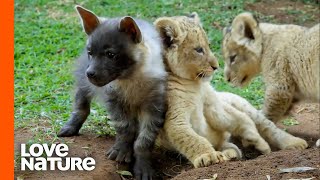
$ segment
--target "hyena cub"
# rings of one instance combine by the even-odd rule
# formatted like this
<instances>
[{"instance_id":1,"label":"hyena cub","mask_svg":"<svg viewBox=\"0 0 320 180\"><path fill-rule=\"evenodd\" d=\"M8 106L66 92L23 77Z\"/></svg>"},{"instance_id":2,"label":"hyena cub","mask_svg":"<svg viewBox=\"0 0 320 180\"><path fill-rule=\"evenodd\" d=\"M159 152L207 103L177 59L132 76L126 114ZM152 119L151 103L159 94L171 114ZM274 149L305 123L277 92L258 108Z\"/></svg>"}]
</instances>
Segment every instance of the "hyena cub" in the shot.
<instances>
[{"instance_id":1,"label":"hyena cub","mask_svg":"<svg viewBox=\"0 0 320 180\"><path fill-rule=\"evenodd\" d=\"M116 141L113 147L106 153L109 159L115 160L121 162L131 162L135 157L134 172L137 179L151 179L154 171L151 166L150 158L152 149L160 128L163 126L165 113L166 109L165 100L166 73L163 64L161 50L161 42L157 32L152 25L142 20L132 18L127 16L122 18L99 18L92 12L79 6L75 7L81 19L84 30L88 36L85 50L79 59L77 69L75 73L77 80L77 88L74 107L71 118L64 126L58 134L60 136L70 136L77 135L82 125L85 121L90 112L90 104L93 97L97 95L106 103L107 109L111 117L113 125L116 131Z\"/></svg>"}]
</instances>

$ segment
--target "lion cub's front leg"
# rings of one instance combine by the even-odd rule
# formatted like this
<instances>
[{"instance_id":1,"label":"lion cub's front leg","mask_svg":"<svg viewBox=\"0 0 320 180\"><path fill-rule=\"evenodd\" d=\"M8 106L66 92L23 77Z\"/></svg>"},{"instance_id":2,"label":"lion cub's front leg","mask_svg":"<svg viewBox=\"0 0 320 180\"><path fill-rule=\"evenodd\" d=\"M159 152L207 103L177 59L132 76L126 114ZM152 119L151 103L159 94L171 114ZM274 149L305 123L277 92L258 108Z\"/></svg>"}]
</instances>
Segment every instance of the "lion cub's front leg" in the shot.
<instances>
[{"instance_id":1,"label":"lion cub's front leg","mask_svg":"<svg viewBox=\"0 0 320 180\"><path fill-rule=\"evenodd\" d=\"M211 143L205 138L197 134L192 128L187 117L191 116L187 114L191 111L172 110L172 111L169 110L166 115L166 120L164 125L164 129L166 136L168 140L178 152L184 155L187 159L191 161L195 168L208 166L217 163L222 162L229 159L221 152L217 151L213 148Z\"/></svg>"},{"instance_id":2,"label":"lion cub's front leg","mask_svg":"<svg viewBox=\"0 0 320 180\"><path fill-rule=\"evenodd\" d=\"M259 132L267 141L267 142L276 147L280 149L296 149L301 150L307 148L308 146L307 142L303 139L294 136L277 127L276 125L264 116L261 112L254 109L251 106L251 109L256 110L252 113L248 113L251 114L252 118L256 125Z\"/></svg>"},{"instance_id":3,"label":"lion cub's front leg","mask_svg":"<svg viewBox=\"0 0 320 180\"><path fill-rule=\"evenodd\" d=\"M278 85L267 85L266 91L265 94L263 112L266 116L266 117L274 122L278 121L285 115L289 108L293 98L294 92L294 86Z\"/></svg>"},{"instance_id":4,"label":"lion cub's front leg","mask_svg":"<svg viewBox=\"0 0 320 180\"><path fill-rule=\"evenodd\" d=\"M230 142L225 141L222 146L222 148L221 146L222 152L227 159L225 160L229 160L240 159L242 158L242 153L240 149L234 144Z\"/></svg>"},{"instance_id":5,"label":"lion cub's front leg","mask_svg":"<svg viewBox=\"0 0 320 180\"><path fill-rule=\"evenodd\" d=\"M229 121L233 124L229 127L231 131L230 133L234 135L239 136L242 138L242 142L244 146L247 146L252 145L257 149L263 154L267 154L271 152L271 149L268 143L262 138L258 132L254 123L250 118L249 116L233 107L229 105L228 104L225 110L226 116Z\"/></svg>"},{"instance_id":6,"label":"lion cub's front leg","mask_svg":"<svg viewBox=\"0 0 320 180\"><path fill-rule=\"evenodd\" d=\"M294 136L277 127L273 122L266 118L264 114L259 110L258 110L254 107L245 99L237 95L229 93L221 92L219 92L219 97L223 97L221 99L226 102L230 104L235 108L242 112L246 113L253 121L256 125L258 131L265 140L272 146L276 147L280 149L304 149L308 147L308 145L306 141L300 138Z\"/></svg>"},{"instance_id":7,"label":"lion cub's front leg","mask_svg":"<svg viewBox=\"0 0 320 180\"><path fill-rule=\"evenodd\" d=\"M220 102L219 107L216 107L210 103L208 103L205 112L208 122L214 129L218 129L222 130L227 131L233 135L242 137L241 138L244 146L253 145L257 149L263 154L267 154L271 152L270 146L268 144L259 134L253 121L244 113L238 110L227 103Z\"/></svg>"},{"instance_id":8,"label":"lion cub's front leg","mask_svg":"<svg viewBox=\"0 0 320 180\"><path fill-rule=\"evenodd\" d=\"M201 154L200 156L196 157L194 161L193 162L194 167L197 168L202 167L206 167L212 164L213 164L225 161L232 159L233 158L230 158L226 157L224 153L219 151L213 151L213 152Z\"/></svg>"}]
</instances>

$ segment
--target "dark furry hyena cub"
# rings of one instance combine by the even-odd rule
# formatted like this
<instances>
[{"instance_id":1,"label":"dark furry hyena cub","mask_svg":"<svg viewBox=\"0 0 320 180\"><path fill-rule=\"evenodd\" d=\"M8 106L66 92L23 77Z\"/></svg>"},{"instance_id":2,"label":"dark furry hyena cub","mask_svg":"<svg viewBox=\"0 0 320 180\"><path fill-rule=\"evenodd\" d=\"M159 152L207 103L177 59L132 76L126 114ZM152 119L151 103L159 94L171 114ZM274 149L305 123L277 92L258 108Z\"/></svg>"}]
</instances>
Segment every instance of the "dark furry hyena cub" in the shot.
<instances>
[{"instance_id":1,"label":"dark furry hyena cub","mask_svg":"<svg viewBox=\"0 0 320 180\"><path fill-rule=\"evenodd\" d=\"M115 144L107 153L108 158L112 160L130 162L133 156L135 158L134 169L135 176L139 179L151 179L153 172L150 160L152 149L159 130L163 125L166 108L165 103L165 90L166 74L162 60L161 47L161 42L157 33L153 26L147 22L129 17L107 19L97 17L94 13L79 6L75 7L80 16L84 30L88 36L86 47L83 54L78 60L78 66L76 71L77 87L74 110L70 119L59 132L58 136L70 136L77 135L82 125L85 121L90 112L90 103L95 94L107 104L107 110L110 115L117 134Z\"/></svg>"}]
</instances>

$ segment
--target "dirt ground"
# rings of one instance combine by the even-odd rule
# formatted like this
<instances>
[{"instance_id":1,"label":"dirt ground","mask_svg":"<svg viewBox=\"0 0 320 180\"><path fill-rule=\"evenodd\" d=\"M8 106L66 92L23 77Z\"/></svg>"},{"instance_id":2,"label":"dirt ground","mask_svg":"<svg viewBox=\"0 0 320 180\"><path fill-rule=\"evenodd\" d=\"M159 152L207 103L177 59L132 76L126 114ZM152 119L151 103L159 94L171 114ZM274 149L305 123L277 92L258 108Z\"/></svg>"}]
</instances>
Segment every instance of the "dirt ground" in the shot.
<instances>
[{"instance_id":1,"label":"dirt ground","mask_svg":"<svg viewBox=\"0 0 320 180\"><path fill-rule=\"evenodd\" d=\"M310 148L301 151L295 150L287 150L275 151L268 155L259 155L256 151L249 149L244 149L244 159L240 161L227 162L210 166L210 167L194 169L181 155L157 149L154 154L153 159L153 165L157 171L157 175L156 179L176 179L178 180L209 179L213 180L216 175L218 179L234 180L259 179L274 179L304 179L309 178L316 179L320 179L320 150L314 147L316 139L320 137L320 110L319 104L301 104L294 107L291 114L300 124L292 126L285 126L279 123L279 127L286 128L289 133L303 138L308 141ZM130 176L122 176L116 172L130 169L128 165L118 164L105 158L105 151L113 145L114 139L110 137L99 137L89 134L84 134L74 137L64 138L68 143L70 151L68 156L79 157L93 157L96 161L96 167L92 172L70 171L65 172L57 171L36 172L20 171L18 166L15 169L15 178L20 179L45 179L49 180L53 179L84 180L114 180L131 179ZM279 0L281 1L261 1L258 3L246 5L246 9L259 12L265 16L271 16L279 22L302 24L308 26L319 23L319 7L306 5L299 1ZM15 140L15 151L20 152L19 148L21 143L26 143L33 135L29 129L16 129L14 134ZM302 173L281 173L278 171L282 168L300 167L301 166L313 167L318 169ZM314 18L301 23L297 16L288 13L287 8L298 9L302 12L309 14Z\"/></svg>"},{"instance_id":2,"label":"dirt ground","mask_svg":"<svg viewBox=\"0 0 320 180\"><path fill-rule=\"evenodd\" d=\"M308 149L300 151L298 150L282 150L273 152L268 155L261 155L254 159L250 159L257 155L256 151L252 151L249 149L244 149L245 156L247 160L229 162L213 165L207 168L193 169L181 174L172 179L178 180L193 179L210 179L217 173L217 179L230 180L263 179L267 179L267 175L269 175L271 179L308 179L306 178L320 179L320 149L314 147L316 139L320 137L319 108L319 104L301 104L293 108L292 115L299 123L299 125L289 126L285 126L280 123L277 125L280 127L285 127L288 132L296 136L304 138L308 143L310 147ZM280 169L287 168L291 168L294 167L310 167L317 168L317 170L303 173L280 173Z\"/></svg>"},{"instance_id":3,"label":"dirt ground","mask_svg":"<svg viewBox=\"0 0 320 180\"><path fill-rule=\"evenodd\" d=\"M262 1L252 4L246 4L246 11L254 11L259 13L262 16L257 18L262 22L265 20L269 22L270 21L278 23L287 24L293 24L302 25L310 27L318 23L320 18L319 8L319 0L312 0L318 4L318 5L312 5L303 3L303 1L295 0L260 0Z\"/></svg>"},{"instance_id":4,"label":"dirt ground","mask_svg":"<svg viewBox=\"0 0 320 180\"><path fill-rule=\"evenodd\" d=\"M244 160L221 163L205 168L193 169L186 159L180 155L170 152L166 152L160 148L156 150L153 157L153 164L157 172L157 179L179 179L183 180L190 179L211 179L216 173L219 179L246 179L250 176L250 179L266 179L266 175L270 175L271 179L309 178L313 177L320 180L320 153L319 149L314 147L315 141L320 136L319 109L319 104L301 104L293 108L292 115L299 123L299 125L289 126L285 126L279 123L279 127L285 127L289 133L302 137L308 141L310 148L302 151L297 150L293 151L286 150L276 151L268 155L259 155L257 151L250 149L243 149L244 155ZM25 172L19 171L19 167L16 166L15 177L23 179L46 179L51 180L55 179L86 180L112 180L130 179L132 178L119 175L116 171L122 171L130 169L129 165L119 164L106 158L104 154L106 150L110 148L114 143L114 139L110 137L99 137L89 134L83 134L79 136L64 138L69 146L70 151L68 156L77 157L93 157L96 161L96 168L90 172L70 171L64 172L58 171L36 172ZM20 153L20 144L25 142L33 136L29 129L17 129L15 132L15 150ZM279 169L284 168L299 167L304 166L317 168L317 170L301 173L279 173Z\"/></svg>"}]
</instances>

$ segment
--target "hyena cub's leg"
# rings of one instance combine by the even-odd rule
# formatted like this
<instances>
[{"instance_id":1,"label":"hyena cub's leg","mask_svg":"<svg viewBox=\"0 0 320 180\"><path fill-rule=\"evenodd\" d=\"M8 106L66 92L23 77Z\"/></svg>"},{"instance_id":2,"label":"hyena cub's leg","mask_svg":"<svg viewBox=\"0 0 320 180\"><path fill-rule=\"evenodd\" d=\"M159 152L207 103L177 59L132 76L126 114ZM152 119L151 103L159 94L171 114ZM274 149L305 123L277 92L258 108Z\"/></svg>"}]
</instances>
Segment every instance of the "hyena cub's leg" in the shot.
<instances>
[{"instance_id":1,"label":"hyena cub's leg","mask_svg":"<svg viewBox=\"0 0 320 180\"><path fill-rule=\"evenodd\" d=\"M135 178L144 180L152 179L154 172L151 161L151 154L157 137L161 128L163 127L166 109L166 108L163 96L159 95L156 97L150 98L151 102L145 102L143 106L139 115L139 130L137 138L134 144L134 153L135 159L134 170Z\"/></svg>"},{"instance_id":2,"label":"hyena cub's leg","mask_svg":"<svg viewBox=\"0 0 320 180\"><path fill-rule=\"evenodd\" d=\"M135 139L136 129L137 129L136 122L132 119L118 119L118 121L114 121L113 124L116 131L116 140L114 145L106 152L106 157L107 155L108 159L115 160L118 162L124 162L128 163L132 161L133 151L133 144Z\"/></svg>"},{"instance_id":3,"label":"hyena cub's leg","mask_svg":"<svg viewBox=\"0 0 320 180\"><path fill-rule=\"evenodd\" d=\"M127 163L132 161L133 151L133 144L136 136L136 132L138 128L137 123L138 123L130 112L126 106L119 101L118 101L116 97L114 99L110 99L107 104L108 108L108 111L112 117L111 122L116 131L116 140L114 145L106 152L106 157L107 155L108 159L115 160L119 162L127 162Z\"/></svg>"},{"instance_id":4,"label":"hyena cub's leg","mask_svg":"<svg viewBox=\"0 0 320 180\"><path fill-rule=\"evenodd\" d=\"M91 99L92 99L90 90L85 88L78 88L76 92L75 98L74 109L72 113L71 117L68 122L64 125L58 134L59 137L66 137L71 136L78 135L80 129L87 118L90 112L90 107Z\"/></svg>"}]
</instances>

